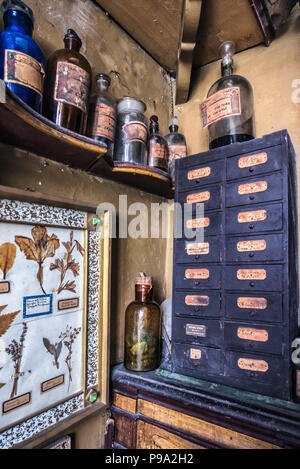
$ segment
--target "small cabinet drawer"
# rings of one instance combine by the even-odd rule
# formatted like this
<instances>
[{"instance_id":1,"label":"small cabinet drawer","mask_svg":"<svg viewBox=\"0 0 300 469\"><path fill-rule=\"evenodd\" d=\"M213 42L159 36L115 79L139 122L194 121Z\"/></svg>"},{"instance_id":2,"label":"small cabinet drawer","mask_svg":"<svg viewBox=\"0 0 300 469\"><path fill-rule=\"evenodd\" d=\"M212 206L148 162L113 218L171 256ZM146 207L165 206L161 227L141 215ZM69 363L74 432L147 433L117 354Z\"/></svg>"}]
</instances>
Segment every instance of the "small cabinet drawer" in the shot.
<instances>
[{"instance_id":1,"label":"small cabinet drawer","mask_svg":"<svg viewBox=\"0 0 300 469\"><path fill-rule=\"evenodd\" d=\"M215 289L220 288L221 276L221 266L211 266L207 265L203 266L187 265L177 265L175 273L175 288L180 288L188 290L191 289L199 289L208 288Z\"/></svg>"},{"instance_id":2,"label":"small cabinet drawer","mask_svg":"<svg viewBox=\"0 0 300 469\"><path fill-rule=\"evenodd\" d=\"M181 318L177 317L173 319L174 323L173 326L172 339L176 342L199 344L203 344L213 346L220 346L222 341L222 325L221 321L211 319L197 318Z\"/></svg>"},{"instance_id":3,"label":"small cabinet drawer","mask_svg":"<svg viewBox=\"0 0 300 469\"><path fill-rule=\"evenodd\" d=\"M175 291L174 295L173 308L173 314L180 316L212 317L219 317L221 314L221 294L217 291L213 291L207 290L200 294L193 292L179 292Z\"/></svg>"},{"instance_id":4,"label":"small cabinet drawer","mask_svg":"<svg viewBox=\"0 0 300 469\"><path fill-rule=\"evenodd\" d=\"M282 173L278 171L278 173L268 176L257 178L246 179L238 182L231 183L226 185L226 206L231 206L265 202L282 199Z\"/></svg>"},{"instance_id":5,"label":"small cabinet drawer","mask_svg":"<svg viewBox=\"0 0 300 469\"><path fill-rule=\"evenodd\" d=\"M221 212L208 212L204 211L203 215L198 216L194 210L190 217L189 215L186 216L182 215L182 218L178 218L175 222L174 227L174 237L178 239L183 237L189 240L195 239L196 237L201 238L201 236L217 235L221 233L223 229L222 222L222 216Z\"/></svg>"},{"instance_id":6,"label":"small cabinet drawer","mask_svg":"<svg viewBox=\"0 0 300 469\"><path fill-rule=\"evenodd\" d=\"M282 322L283 316L283 296L279 293L268 293L264 292L261 294L256 294L254 295L250 293L245 294L243 293L227 293L225 297L225 318L236 319L259 322L268 322L277 323Z\"/></svg>"},{"instance_id":7,"label":"small cabinet drawer","mask_svg":"<svg viewBox=\"0 0 300 469\"><path fill-rule=\"evenodd\" d=\"M204 204L205 210L210 210L217 209L221 208L221 185L214 185L216 186L211 186L186 192L180 192L178 195L178 202L182 204L188 204L192 206L198 203Z\"/></svg>"},{"instance_id":8,"label":"small cabinet drawer","mask_svg":"<svg viewBox=\"0 0 300 469\"><path fill-rule=\"evenodd\" d=\"M224 329L224 334L225 342L228 348L236 349L242 351L249 351L267 353L281 355L283 352L283 330L281 326L265 325L258 325L254 323L237 323L225 322Z\"/></svg>"},{"instance_id":9,"label":"small cabinet drawer","mask_svg":"<svg viewBox=\"0 0 300 469\"><path fill-rule=\"evenodd\" d=\"M225 288L228 290L251 290L280 292L282 289L283 266L279 265L245 265L241 266L226 266L225 271Z\"/></svg>"},{"instance_id":10,"label":"small cabinet drawer","mask_svg":"<svg viewBox=\"0 0 300 469\"><path fill-rule=\"evenodd\" d=\"M283 238L282 234L271 235L267 235L261 235L242 237L228 237L226 240L226 249L225 254L227 262L253 262L269 260L272 261L278 261L283 260Z\"/></svg>"},{"instance_id":11,"label":"small cabinet drawer","mask_svg":"<svg viewBox=\"0 0 300 469\"><path fill-rule=\"evenodd\" d=\"M210 184L215 183L221 181L225 171L225 160L219 160L217 161L211 162L203 164L198 164L192 167L186 169L182 169L179 173L178 184L178 190L185 190L196 187Z\"/></svg>"},{"instance_id":12,"label":"small cabinet drawer","mask_svg":"<svg viewBox=\"0 0 300 469\"><path fill-rule=\"evenodd\" d=\"M207 373L209 375L218 375L223 374L223 355L220 349L192 345L175 343L172 350L174 359L173 360L177 369L184 371L188 370L195 374L203 372Z\"/></svg>"},{"instance_id":13,"label":"small cabinet drawer","mask_svg":"<svg viewBox=\"0 0 300 469\"><path fill-rule=\"evenodd\" d=\"M184 263L221 262L221 243L219 237L206 237L202 242L188 241L185 240L177 241L175 246L176 252L176 263Z\"/></svg>"},{"instance_id":14,"label":"small cabinet drawer","mask_svg":"<svg viewBox=\"0 0 300 469\"><path fill-rule=\"evenodd\" d=\"M234 208L226 210L226 218L225 225L227 234L244 233L252 233L266 231L280 231L283 227L283 215L282 204L267 204L253 207L243 208Z\"/></svg>"},{"instance_id":15,"label":"small cabinet drawer","mask_svg":"<svg viewBox=\"0 0 300 469\"><path fill-rule=\"evenodd\" d=\"M226 168L228 180L235 179L257 175L282 169L282 146L275 146L260 151L228 158Z\"/></svg>"}]
</instances>

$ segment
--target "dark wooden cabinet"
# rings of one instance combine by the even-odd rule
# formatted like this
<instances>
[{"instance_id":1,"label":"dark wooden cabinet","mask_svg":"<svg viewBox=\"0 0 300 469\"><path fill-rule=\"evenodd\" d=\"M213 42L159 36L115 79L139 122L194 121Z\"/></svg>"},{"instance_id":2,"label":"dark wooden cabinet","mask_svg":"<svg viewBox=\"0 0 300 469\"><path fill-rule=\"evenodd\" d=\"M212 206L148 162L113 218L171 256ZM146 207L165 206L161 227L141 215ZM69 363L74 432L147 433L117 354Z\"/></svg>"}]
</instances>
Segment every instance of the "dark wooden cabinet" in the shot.
<instances>
[{"instance_id":1,"label":"dark wooden cabinet","mask_svg":"<svg viewBox=\"0 0 300 469\"><path fill-rule=\"evenodd\" d=\"M287 400L293 398L293 368L291 360L291 343L298 333L297 228L295 154L287 131L281 131L245 143L231 145L181 159L176 161L176 175L175 200L182 208L189 207L188 216L175 214L175 228L182 227L182 238L175 229L174 250L172 340L172 368L175 372ZM199 203L203 204L204 211L199 210ZM200 234L202 228L203 239L195 236Z\"/></svg>"}]
</instances>

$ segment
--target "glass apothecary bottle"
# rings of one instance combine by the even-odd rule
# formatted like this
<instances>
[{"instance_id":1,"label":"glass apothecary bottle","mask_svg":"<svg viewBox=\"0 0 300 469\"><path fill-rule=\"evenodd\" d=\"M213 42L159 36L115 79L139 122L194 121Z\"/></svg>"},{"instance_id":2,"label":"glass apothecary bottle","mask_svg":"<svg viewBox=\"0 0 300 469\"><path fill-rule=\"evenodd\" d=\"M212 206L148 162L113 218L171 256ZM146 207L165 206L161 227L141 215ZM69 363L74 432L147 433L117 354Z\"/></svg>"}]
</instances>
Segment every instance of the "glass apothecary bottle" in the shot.
<instances>
[{"instance_id":1,"label":"glass apothecary bottle","mask_svg":"<svg viewBox=\"0 0 300 469\"><path fill-rule=\"evenodd\" d=\"M149 129L150 133L148 144L149 149L148 152L149 156L148 159L148 163L149 167L151 167L167 171L168 165L168 146L167 142L163 136L159 132L159 126L158 117L154 114L150 119L150 125Z\"/></svg>"},{"instance_id":2,"label":"glass apothecary bottle","mask_svg":"<svg viewBox=\"0 0 300 469\"><path fill-rule=\"evenodd\" d=\"M233 56L235 52L235 44L231 41L227 41L220 46L219 51L222 58L221 69L222 73L222 77L213 84L208 93L207 98L201 105L201 115L204 128L208 127L209 133L209 148L211 149L234 143L247 141L255 138L253 99L253 92L252 87L247 79L239 75L233 74Z\"/></svg>"},{"instance_id":3,"label":"glass apothecary bottle","mask_svg":"<svg viewBox=\"0 0 300 469\"><path fill-rule=\"evenodd\" d=\"M43 115L58 125L81 134L85 134L88 114L88 103L90 92L92 71L89 63L83 55L79 52L82 45L80 38L73 29L68 29L67 33L64 38L65 48L58 50L51 55L46 64L46 71L44 92Z\"/></svg>"},{"instance_id":4,"label":"glass apothecary bottle","mask_svg":"<svg viewBox=\"0 0 300 469\"><path fill-rule=\"evenodd\" d=\"M136 279L135 290L135 300L128 305L125 315L125 339L124 364L127 369L135 371L150 371L155 369L159 366L161 357L161 313L159 305L152 300L153 287L152 286L152 278L148 277L141 273Z\"/></svg>"},{"instance_id":5,"label":"glass apothecary bottle","mask_svg":"<svg viewBox=\"0 0 300 469\"><path fill-rule=\"evenodd\" d=\"M1 13L2 11L5 30L0 33L0 78L4 80L6 86L24 102L38 112L41 113L42 104L44 73L44 56L38 44L32 39L32 35L34 26L34 16L32 11L26 4L19 0L5 0L1 5Z\"/></svg>"},{"instance_id":6,"label":"glass apothecary bottle","mask_svg":"<svg viewBox=\"0 0 300 469\"><path fill-rule=\"evenodd\" d=\"M117 106L115 101L108 91L111 81L109 76L101 73L96 76L96 80L98 88L97 94L93 95L90 100L87 130L87 135L95 140L107 149L107 153L112 159L113 155L113 150L115 134L117 110Z\"/></svg>"},{"instance_id":7,"label":"glass apothecary bottle","mask_svg":"<svg viewBox=\"0 0 300 469\"><path fill-rule=\"evenodd\" d=\"M147 140L148 136L147 127L147 119L144 114L146 107L145 103L138 99L131 97L125 97L118 101L117 108L117 124L114 151L114 160L118 162L138 164L143 165L147 165L147 159L148 155L147 150Z\"/></svg>"},{"instance_id":8,"label":"glass apothecary bottle","mask_svg":"<svg viewBox=\"0 0 300 469\"><path fill-rule=\"evenodd\" d=\"M186 140L184 135L178 132L179 128L178 123L178 118L174 115L171 120L171 123L169 129L170 133L164 136L168 144L169 157L168 160L168 169L173 185L175 182L175 159L186 157L187 153Z\"/></svg>"}]
</instances>

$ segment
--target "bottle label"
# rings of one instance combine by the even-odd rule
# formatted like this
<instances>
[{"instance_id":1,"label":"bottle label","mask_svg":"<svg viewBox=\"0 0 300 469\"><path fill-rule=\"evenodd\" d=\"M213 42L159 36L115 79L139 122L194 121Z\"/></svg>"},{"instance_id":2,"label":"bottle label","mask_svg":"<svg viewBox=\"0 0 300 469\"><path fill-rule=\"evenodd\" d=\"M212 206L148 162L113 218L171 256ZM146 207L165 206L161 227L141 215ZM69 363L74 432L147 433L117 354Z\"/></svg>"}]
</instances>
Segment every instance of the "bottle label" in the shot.
<instances>
[{"instance_id":1,"label":"bottle label","mask_svg":"<svg viewBox=\"0 0 300 469\"><path fill-rule=\"evenodd\" d=\"M123 125L122 129L124 136L124 143L138 142L146 144L147 140L147 129L146 125L141 122L137 121L132 121L128 123Z\"/></svg>"},{"instance_id":2,"label":"bottle label","mask_svg":"<svg viewBox=\"0 0 300 469\"><path fill-rule=\"evenodd\" d=\"M42 65L36 60L32 57L28 55L18 51L12 50L5 50L4 75L4 81L8 83L12 83L22 85L33 90L42 96L44 73Z\"/></svg>"},{"instance_id":3,"label":"bottle label","mask_svg":"<svg viewBox=\"0 0 300 469\"><path fill-rule=\"evenodd\" d=\"M61 102L77 107L85 113L87 113L87 108L89 95L90 81L90 76L86 71L76 65L66 62L61 61L57 63L56 78L54 96L54 100Z\"/></svg>"},{"instance_id":4,"label":"bottle label","mask_svg":"<svg viewBox=\"0 0 300 469\"><path fill-rule=\"evenodd\" d=\"M159 143L150 143L149 148L149 162L150 166L158 166L163 168L167 168L167 154L166 147L163 145Z\"/></svg>"},{"instance_id":5,"label":"bottle label","mask_svg":"<svg viewBox=\"0 0 300 469\"><path fill-rule=\"evenodd\" d=\"M91 114L91 122L89 130L89 135L107 138L108 140L112 141L114 140L116 123L116 113L114 108L103 103L96 103L95 107Z\"/></svg>"},{"instance_id":6,"label":"bottle label","mask_svg":"<svg viewBox=\"0 0 300 469\"><path fill-rule=\"evenodd\" d=\"M176 159L182 158L187 156L187 150L185 145L170 145L168 146L169 150L169 162L170 162Z\"/></svg>"},{"instance_id":7,"label":"bottle label","mask_svg":"<svg viewBox=\"0 0 300 469\"><path fill-rule=\"evenodd\" d=\"M200 110L202 121L203 128L205 128L212 124L217 122L222 119L233 116L241 115L240 87L230 87L215 93L204 101L200 106Z\"/></svg>"}]
</instances>

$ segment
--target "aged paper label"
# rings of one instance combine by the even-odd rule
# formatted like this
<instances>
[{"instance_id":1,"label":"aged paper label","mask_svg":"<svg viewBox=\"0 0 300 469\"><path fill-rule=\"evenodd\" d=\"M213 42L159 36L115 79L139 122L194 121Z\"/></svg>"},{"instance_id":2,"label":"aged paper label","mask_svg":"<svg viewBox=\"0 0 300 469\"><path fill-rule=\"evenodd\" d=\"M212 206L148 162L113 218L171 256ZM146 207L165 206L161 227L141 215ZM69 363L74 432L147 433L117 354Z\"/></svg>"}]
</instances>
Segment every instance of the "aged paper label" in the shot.
<instances>
[{"instance_id":1,"label":"aged paper label","mask_svg":"<svg viewBox=\"0 0 300 469\"><path fill-rule=\"evenodd\" d=\"M254 251L262 251L266 249L266 241L264 240L251 240L247 241L239 241L237 244L237 251L241 252Z\"/></svg>"},{"instance_id":2,"label":"aged paper label","mask_svg":"<svg viewBox=\"0 0 300 469\"><path fill-rule=\"evenodd\" d=\"M52 390L52 389L64 384L65 381L64 374L61 375L56 377L48 380L41 383L40 388L40 392L43 393Z\"/></svg>"},{"instance_id":3,"label":"aged paper label","mask_svg":"<svg viewBox=\"0 0 300 469\"><path fill-rule=\"evenodd\" d=\"M79 306L79 301L80 301L79 297L75 297L77 298L74 298L58 300L58 311L71 309L75 308L78 308Z\"/></svg>"},{"instance_id":4,"label":"aged paper label","mask_svg":"<svg viewBox=\"0 0 300 469\"><path fill-rule=\"evenodd\" d=\"M202 121L203 129L210 125L224 118L241 114L240 87L230 87L217 92L205 100L200 106L200 110Z\"/></svg>"},{"instance_id":5,"label":"aged paper label","mask_svg":"<svg viewBox=\"0 0 300 469\"><path fill-rule=\"evenodd\" d=\"M187 220L186 225L186 226L188 229L201 228L205 228L209 226L210 224L210 218L208 217L204 217L206 218L200 218Z\"/></svg>"},{"instance_id":6,"label":"aged paper label","mask_svg":"<svg viewBox=\"0 0 300 469\"><path fill-rule=\"evenodd\" d=\"M165 146L159 143L150 143L149 150L149 165L152 166L157 166L165 168L167 168L168 157L167 150Z\"/></svg>"},{"instance_id":7,"label":"aged paper label","mask_svg":"<svg viewBox=\"0 0 300 469\"><path fill-rule=\"evenodd\" d=\"M246 212L240 212L238 215L238 222L241 223L251 222L258 221L262 221L266 219L267 217L267 212L264 208L263 210L252 211Z\"/></svg>"},{"instance_id":8,"label":"aged paper label","mask_svg":"<svg viewBox=\"0 0 300 469\"><path fill-rule=\"evenodd\" d=\"M88 103L90 84L90 76L85 70L78 66L68 62L58 61L57 66L54 96L54 100L74 106L80 109L85 113L89 110L87 109Z\"/></svg>"},{"instance_id":9,"label":"aged paper label","mask_svg":"<svg viewBox=\"0 0 300 469\"><path fill-rule=\"evenodd\" d=\"M249 194L254 193L262 192L267 190L268 186L267 181L257 181L259 182L255 182L239 185L238 189L238 193L241 195Z\"/></svg>"},{"instance_id":10,"label":"aged paper label","mask_svg":"<svg viewBox=\"0 0 300 469\"><path fill-rule=\"evenodd\" d=\"M173 144L175 145L170 145L168 146L169 152L169 162L170 162L176 159L182 158L187 156L187 149L185 145L177 145Z\"/></svg>"},{"instance_id":11,"label":"aged paper label","mask_svg":"<svg viewBox=\"0 0 300 469\"><path fill-rule=\"evenodd\" d=\"M186 200L187 203L190 204L195 203L204 202L210 199L210 192L208 191L203 191L205 192L196 193L187 195Z\"/></svg>"},{"instance_id":12,"label":"aged paper label","mask_svg":"<svg viewBox=\"0 0 300 469\"><path fill-rule=\"evenodd\" d=\"M122 129L124 136L124 143L138 142L145 143L146 145L147 139L147 129L146 125L139 121L132 121L128 123L123 125Z\"/></svg>"},{"instance_id":13,"label":"aged paper label","mask_svg":"<svg viewBox=\"0 0 300 469\"><path fill-rule=\"evenodd\" d=\"M206 326L204 325L190 324L186 324L186 335L191 335L195 336L206 337Z\"/></svg>"},{"instance_id":14,"label":"aged paper label","mask_svg":"<svg viewBox=\"0 0 300 469\"><path fill-rule=\"evenodd\" d=\"M21 407L22 407L31 403L31 391L27 393L16 397L7 401L3 402L2 407L2 414L6 414L10 412L14 411Z\"/></svg>"},{"instance_id":15,"label":"aged paper label","mask_svg":"<svg viewBox=\"0 0 300 469\"><path fill-rule=\"evenodd\" d=\"M187 295L185 298L185 304L191 306L208 306L209 304L209 296L201 295Z\"/></svg>"},{"instance_id":16,"label":"aged paper label","mask_svg":"<svg viewBox=\"0 0 300 469\"><path fill-rule=\"evenodd\" d=\"M268 340L268 333L266 330L252 329L254 328L239 327L237 331L237 335L240 339L256 341L263 342L267 342Z\"/></svg>"},{"instance_id":17,"label":"aged paper label","mask_svg":"<svg viewBox=\"0 0 300 469\"><path fill-rule=\"evenodd\" d=\"M0 294L2 294L9 293L10 291L10 282L8 281L1 281L0 284Z\"/></svg>"},{"instance_id":18,"label":"aged paper label","mask_svg":"<svg viewBox=\"0 0 300 469\"><path fill-rule=\"evenodd\" d=\"M203 167L205 168L200 168L192 170L189 171L187 175L188 180L192 180L197 179L208 177L211 173L211 168L209 167Z\"/></svg>"},{"instance_id":19,"label":"aged paper label","mask_svg":"<svg viewBox=\"0 0 300 469\"><path fill-rule=\"evenodd\" d=\"M239 269L237 272L237 278L240 280L265 280L267 276L266 270L264 269Z\"/></svg>"},{"instance_id":20,"label":"aged paper label","mask_svg":"<svg viewBox=\"0 0 300 469\"><path fill-rule=\"evenodd\" d=\"M114 141L116 122L116 112L114 108L103 103L97 103L90 117L89 134L94 137L96 136L105 138L111 141Z\"/></svg>"},{"instance_id":21,"label":"aged paper label","mask_svg":"<svg viewBox=\"0 0 300 469\"><path fill-rule=\"evenodd\" d=\"M267 299L263 298L247 297L239 297L237 300L237 305L239 308L254 309L266 309L267 307Z\"/></svg>"},{"instance_id":22,"label":"aged paper label","mask_svg":"<svg viewBox=\"0 0 300 469\"><path fill-rule=\"evenodd\" d=\"M42 65L36 60L32 57L19 51L5 49L4 72L4 81L8 83L12 83L22 85L27 87L33 90L42 96L43 87L44 71Z\"/></svg>"},{"instance_id":23,"label":"aged paper label","mask_svg":"<svg viewBox=\"0 0 300 469\"><path fill-rule=\"evenodd\" d=\"M202 350L191 348L190 351L190 359L197 360L201 359L202 352L200 351Z\"/></svg>"},{"instance_id":24,"label":"aged paper label","mask_svg":"<svg viewBox=\"0 0 300 469\"><path fill-rule=\"evenodd\" d=\"M264 360L259 360L244 358L240 358L238 361L238 367L245 370L264 372L266 372L267 371L269 367L268 363Z\"/></svg>"},{"instance_id":25,"label":"aged paper label","mask_svg":"<svg viewBox=\"0 0 300 469\"><path fill-rule=\"evenodd\" d=\"M210 275L210 273L208 269L204 268L202 269L186 269L185 272L185 278L190 279L208 279Z\"/></svg>"},{"instance_id":26,"label":"aged paper label","mask_svg":"<svg viewBox=\"0 0 300 469\"><path fill-rule=\"evenodd\" d=\"M208 254L210 249L209 242L204 242L202 243L188 243L186 247L187 254L190 255L204 255Z\"/></svg>"},{"instance_id":27,"label":"aged paper label","mask_svg":"<svg viewBox=\"0 0 300 469\"><path fill-rule=\"evenodd\" d=\"M239 158L238 163L239 168L245 168L253 166L260 165L266 163L268 158L267 153L263 152L263 153L256 154L254 155L246 156Z\"/></svg>"}]
</instances>

